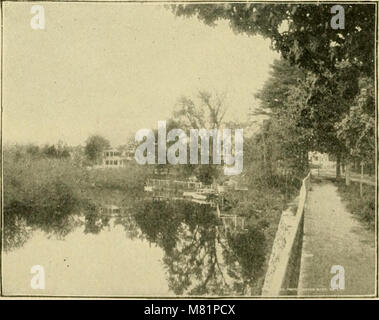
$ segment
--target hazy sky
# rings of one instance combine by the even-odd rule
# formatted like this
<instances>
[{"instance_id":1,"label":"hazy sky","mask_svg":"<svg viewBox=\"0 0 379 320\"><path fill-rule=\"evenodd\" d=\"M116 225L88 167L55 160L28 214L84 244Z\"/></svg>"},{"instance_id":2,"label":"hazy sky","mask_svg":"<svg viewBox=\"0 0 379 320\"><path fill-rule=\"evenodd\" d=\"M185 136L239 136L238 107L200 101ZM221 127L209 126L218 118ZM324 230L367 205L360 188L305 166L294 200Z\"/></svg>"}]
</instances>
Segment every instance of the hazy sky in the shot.
<instances>
[{"instance_id":1,"label":"hazy sky","mask_svg":"<svg viewBox=\"0 0 379 320\"><path fill-rule=\"evenodd\" d=\"M156 128L158 120L164 120L170 115L180 95L194 95L198 89L227 92L230 118L246 119L248 108L254 104L253 96L262 86L268 76L269 66L278 55L269 49L269 41L262 38L234 34L227 22L221 22L214 28L205 25L195 18L189 19L176 17L168 10L157 4L95 3L44 3L46 22L46 30L33 30L30 25L32 3L4 3L4 93L3 98L4 114L4 126L3 135L5 143L56 143L59 139L69 144L82 144L90 134L101 134L110 140L113 145L124 144L128 136L133 135L141 128Z\"/></svg>"}]
</instances>

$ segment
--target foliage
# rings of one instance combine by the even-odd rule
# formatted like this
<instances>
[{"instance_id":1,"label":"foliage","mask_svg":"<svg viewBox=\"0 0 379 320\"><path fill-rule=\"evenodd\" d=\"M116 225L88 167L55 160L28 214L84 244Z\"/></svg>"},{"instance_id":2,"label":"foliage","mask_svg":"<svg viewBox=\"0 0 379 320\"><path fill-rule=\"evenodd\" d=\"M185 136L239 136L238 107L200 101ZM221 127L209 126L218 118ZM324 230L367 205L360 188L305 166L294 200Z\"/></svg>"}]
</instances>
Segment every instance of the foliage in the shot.
<instances>
[{"instance_id":1,"label":"foliage","mask_svg":"<svg viewBox=\"0 0 379 320\"><path fill-rule=\"evenodd\" d=\"M257 282L259 276L261 275L266 255L266 241L264 231L258 226L254 226L249 228L246 233L228 234L228 241L231 251L225 251L226 254L225 259L229 264L238 264L239 273L230 273L231 277L238 278L242 276L247 281L251 283L250 286Z\"/></svg>"},{"instance_id":2,"label":"foliage","mask_svg":"<svg viewBox=\"0 0 379 320\"><path fill-rule=\"evenodd\" d=\"M120 168L104 169L98 169L90 170L88 173L89 180L91 181L91 186L100 189L114 189L121 190L131 195L137 196L140 195L143 190L144 183L149 175L150 170L147 170L146 166L139 165L131 161L126 163L124 167Z\"/></svg>"},{"instance_id":3,"label":"foliage","mask_svg":"<svg viewBox=\"0 0 379 320\"><path fill-rule=\"evenodd\" d=\"M211 92L200 89L196 97L183 96L179 98L176 108L173 113L173 117L169 120L168 128L180 128L186 132L188 137L190 136L189 131L191 129L221 129L224 124L224 118L227 111L226 100L226 94L224 93ZM195 175L199 180L205 184L211 184L219 175L220 165L212 165L213 159L213 138L210 138L209 145L210 150L209 159L209 164L202 164L196 165L190 164L182 166L182 173L185 176ZM189 157L189 143L187 153ZM199 147L199 159L200 157L200 145Z\"/></svg>"},{"instance_id":4,"label":"foliage","mask_svg":"<svg viewBox=\"0 0 379 320\"><path fill-rule=\"evenodd\" d=\"M72 224L76 223L71 215L75 210L79 210L86 202L83 194L83 190L88 183L86 171L68 160L56 159L36 159L27 155L20 159L17 152L5 150L4 155L4 211L5 237L13 235L7 232L13 229L10 226L17 221L17 224L25 222L32 227L38 227L47 232L51 232L59 236L64 236L71 230ZM12 242L10 237L8 242Z\"/></svg>"},{"instance_id":5,"label":"foliage","mask_svg":"<svg viewBox=\"0 0 379 320\"><path fill-rule=\"evenodd\" d=\"M273 239L282 206L285 200L276 193L277 183L270 184L267 179L253 179L251 174L247 176L257 183L249 192L250 207L243 203L240 197L236 197L236 210L242 209L240 214L247 219L247 230L234 233L226 233L212 207L186 202L156 202L144 198L143 185L149 174L145 167L129 162L125 168L104 170L98 169L88 170L67 159L39 159L25 153L15 162L16 152L5 150L4 168L5 198L4 204L6 230L4 239L7 250L23 245L36 228L62 238L79 226L84 226L84 233L98 234L110 224L110 216L105 215L100 209L107 203L115 203L129 212L116 217L114 223L121 225L130 238L146 239L162 248L165 254L163 261L169 273L169 285L175 293L183 293L196 295L209 294L235 294L242 295L259 294L262 279Z\"/></svg>"},{"instance_id":6,"label":"foliage","mask_svg":"<svg viewBox=\"0 0 379 320\"><path fill-rule=\"evenodd\" d=\"M58 159L63 158L63 159L68 158L70 157L70 153L67 147L66 146L58 145L57 148L54 144L50 146L46 145L42 150L42 154L46 155L47 158L54 158ZM28 147L27 152L33 155L36 155L36 151L38 147L39 146L36 146L32 147Z\"/></svg>"},{"instance_id":7,"label":"foliage","mask_svg":"<svg viewBox=\"0 0 379 320\"><path fill-rule=\"evenodd\" d=\"M99 163L101 159L102 153L105 149L110 147L110 144L108 140L101 136L97 135L92 135L87 139L85 149L85 155L87 156L88 160L95 163Z\"/></svg>"},{"instance_id":8,"label":"foliage","mask_svg":"<svg viewBox=\"0 0 379 320\"><path fill-rule=\"evenodd\" d=\"M185 4L173 5L172 9L176 15L185 17L194 16L208 25L215 25L218 20L228 20L232 29L236 32L251 35L260 35L271 40L273 49L279 51L285 59L298 66L313 73L324 76L335 73L338 62L349 61L352 69L357 69L364 74L369 76L374 74L374 55L373 44L375 32L375 4L343 4L346 24L344 29L335 30L331 28L330 21L332 17L331 8L334 4L270 4L248 3L229 3L227 4Z\"/></svg>"},{"instance_id":9,"label":"foliage","mask_svg":"<svg viewBox=\"0 0 379 320\"><path fill-rule=\"evenodd\" d=\"M302 176L308 166L307 157L308 152L314 145L314 141L315 132L310 128L304 128L305 112L307 105L307 88L306 73L302 72L298 67L291 66L286 60L275 60L272 66L271 76L266 82L262 90L255 96L261 100L260 108L254 112L258 113L267 112L271 118L264 120L261 130L253 140L253 143L259 146L258 153L262 155L262 160L265 168L268 174L278 173ZM248 155L252 153L247 149Z\"/></svg>"},{"instance_id":10,"label":"foliage","mask_svg":"<svg viewBox=\"0 0 379 320\"><path fill-rule=\"evenodd\" d=\"M43 153L26 152L32 148L28 146L18 146L4 150L4 218L5 228L4 239L7 250L22 245L27 239L34 228L38 228L49 234L53 234L62 238L80 224L76 217L84 213L85 219L85 232L98 233L109 221L101 215L99 210L102 203L96 200L101 198L107 188L113 192L119 190L128 197L129 206L132 199L138 199L141 195L148 171L140 165L129 163L125 168L105 170L88 170L69 159L61 159L40 157Z\"/></svg>"},{"instance_id":11,"label":"foliage","mask_svg":"<svg viewBox=\"0 0 379 320\"><path fill-rule=\"evenodd\" d=\"M175 294L186 294L191 295L252 294L252 290L257 290L256 285L257 278L262 275L265 258L265 238L263 232L254 227L245 232L225 235L217 217L209 206L199 205L186 202L153 202L145 201L137 211L135 218L144 238L164 249L165 254L163 261L167 269L169 285Z\"/></svg>"},{"instance_id":12,"label":"foliage","mask_svg":"<svg viewBox=\"0 0 379 320\"><path fill-rule=\"evenodd\" d=\"M182 128L193 129L199 129L204 128L209 129L216 128L220 129L227 110L225 103L226 97L226 93L213 93L204 90L200 90L195 98L183 96L178 100L178 107L174 113L174 117L182 126Z\"/></svg>"},{"instance_id":13,"label":"foliage","mask_svg":"<svg viewBox=\"0 0 379 320\"><path fill-rule=\"evenodd\" d=\"M374 164L375 160L375 92L373 80L369 78L361 78L359 84L360 93L355 98L349 111L340 122L336 124L338 138L344 143L348 152L348 156L360 159L370 164Z\"/></svg>"},{"instance_id":14,"label":"foliage","mask_svg":"<svg viewBox=\"0 0 379 320\"><path fill-rule=\"evenodd\" d=\"M17 161L22 158L27 157L34 159L66 159L70 158L71 156L69 147L60 142L56 145L50 145L46 144L45 146L41 147L37 145L32 144L22 145L15 145L7 148L10 150L14 153L14 160Z\"/></svg>"},{"instance_id":15,"label":"foliage","mask_svg":"<svg viewBox=\"0 0 379 320\"><path fill-rule=\"evenodd\" d=\"M326 152L337 157L337 174L339 174L339 165L342 157L348 157L353 153L365 158L369 152L372 158L372 151L374 112L366 113L357 101L363 99L358 79L373 83L374 69L375 21L375 6L370 4L343 4L346 23L344 29L333 30L329 23L333 15L331 11L332 4L281 4L229 3L227 4L181 4L172 6L173 12L179 16L195 16L206 24L214 26L218 20L228 20L232 29L236 32L251 35L260 35L271 40L272 48L281 53L283 59L287 61L293 68L282 62L274 64L272 76L259 96L265 108L265 113L272 116L269 127L283 128L283 135L276 128L271 136L280 144L281 137L297 137L298 141L293 147L292 158L299 156L299 143L304 153L308 150ZM279 153L287 158L290 153L283 150ZM348 136L357 136L357 141L352 141ZM283 72L286 69L290 71L288 78ZM355 107L350 105L355 100ZM362 119L360 123L356 120Z\"/></svg>"},{"instance_id":16,"label":"foliage","mask_svg":"<svg viewBox=\"0 0 379 320\"><path fill-rule=\"evenodd\" d=\"M375 228L375 187L368 185L363 184L363 195L364 196L360 197L360 187L358 182L352 182L348 186L341 182L337 182L338 190L344 200L346 201L348 210L359 218L369 229L374 230Z\"/></svg>"}]
</instances>

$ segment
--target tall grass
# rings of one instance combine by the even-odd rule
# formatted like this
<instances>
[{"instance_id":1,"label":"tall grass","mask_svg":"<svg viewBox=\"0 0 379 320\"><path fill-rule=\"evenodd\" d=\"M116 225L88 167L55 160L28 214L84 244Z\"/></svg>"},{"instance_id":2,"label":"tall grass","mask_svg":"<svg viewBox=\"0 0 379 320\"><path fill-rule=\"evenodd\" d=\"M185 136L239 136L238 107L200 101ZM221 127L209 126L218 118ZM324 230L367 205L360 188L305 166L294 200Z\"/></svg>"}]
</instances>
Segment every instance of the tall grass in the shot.
<instances>
[{"instance_id":1,"label":"tall grass","mask_svg":"<svg viewBox=\"0 0 379 320\"><path fill-rule=\"evenodd\" d=\"M134 164L127 165L127 168L111 169L100 169L88 170L78 165L71 160L34 158L26 156L20 157L16 157L11 153L6 153L4 157L4 206L6 213L22 213L28 215L36 213L41 216L47 215L64 215L69 213L81 206L90 198L90 188L105 189L117 189L123 191L131 197L136 196L142 192L144 182L149 171L145 167Z\"/></svg>"},{"instance_id":2,"label":"tall grass","mask_svg":"<svg viewBox=\"0 0 379 320\"><path fill-rule=\"evenodd\" d=\"M58 235L63 236L72 230L75 222L74 216L82 213L93 212L101 205L96 199L96 195L106 190L117 190L125 193L128 198L136 197L143 192L143 186L148 170L137 165L130 164L127 168L113 169L104 169L88 170L69 158L61 159L57 158L37 157L27 153L20 147L4 151L4 217L6 238L12 241L12 231L16 221L25 221L29 227L37 227L47 232L52 232Z\"/></svg>"},{"instance_id":3,"label":"tall grass","mask_svg":"<svg viewBox=\"0 0 379 320\"><path fill-rule=\"evenodd\" d=\"M26 157L16 160L5 155L4 160L4 208L6 213L17 213L32 214L37 212L41 215L47 212L58 215L69 213L79 204L84 187L88 184L88 175L85 170L66 160L52 159L34 159Z\"/></svg>"},{"instance_id":4,"label":"tall grass","mask_svg":"<svg viewBox=\"0 0 379 320\"><path fill-rule=\"evenodd\" d=\"M101 169L93 169L88 172L88 176L92 187L104 189L117 189L127 193L128 196L133 197L137 197L144 191L143 187L148 175L152 172L152 169L147 166L139 165L133 162L129 162L123 168Z\"/></svg>"}]
</instances>

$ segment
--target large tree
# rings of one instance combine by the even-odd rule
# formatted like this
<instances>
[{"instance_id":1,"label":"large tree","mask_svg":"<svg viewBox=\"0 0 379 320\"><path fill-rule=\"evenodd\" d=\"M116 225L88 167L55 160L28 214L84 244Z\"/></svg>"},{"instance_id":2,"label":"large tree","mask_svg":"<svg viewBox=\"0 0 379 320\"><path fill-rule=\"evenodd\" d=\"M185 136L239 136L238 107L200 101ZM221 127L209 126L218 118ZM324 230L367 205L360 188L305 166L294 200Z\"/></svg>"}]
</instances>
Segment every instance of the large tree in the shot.
<instances>
[{"instance_id":1,"label":"large tree","mask_svg":"<svg viewBox=\"0 0 379 320\"><path fill-rule=\"evenodd\" d=\"M229 20L231 28L237 32L253 35L260 35L271 40L273 49L281 52L284 58L307 70L320 74L325 74L336 71L337 62L348 61L352 64L351 68L356 68L367 75L373 75L374 68L375 4L342 4L345 16L345 24L344 29L333 29L330 22L334 14L330 11L335 4L268 4L246 3L229 3L227 4L182 4L173 6L174 13L179 16L195 16L208 25L215 25L218 20Z\"/></svg>"},{"instance_id":2,"label":"large tree","mask_svg":"<svg viewBox=\"0 0 379 320\"><path fill-rule=\"evenodd\" d=\"M170 123L175 123L177 127L187 131L189 137L189 129L221 129L224 123L225 115L227 111L226 98L226 93L212 92L204 90L199 90L196 96L181 96L178 100L176 108L173 114L173 118ZM183 173L186 175L195 174L200 181L206 184L211 184L215 178L218 178L220 166L212 164L213 160L212 151L211 151L209 156L210 156L209 164L203 164L195 165L189 164L183 167ZM213 150L213 138L211 138L209 143L210 149Z\"/></svg>"},{"instance_id":3,"label":"large tree","mask_svg":"<svg viewBox=\"0 0 379 320\"><path fill-rule=\"evenodd\" d=\"M336 126L337 136L344 145L347 151L347 156L356 163L363 161L367 165L372 169L375 167L375 91L372 79L365 77L366 78L361 78L359 84L360 92L352 102L352 106L349 111Z\"/></svg>"},{"instance_id":4,"label":"large tree","mask_svg":"<svg viewBox=\"0 0 379 320\"><path fill-rule=\"evenodd\" d=\"M208 25L215 25L218 19L229 20L231 28L237 32L252 35L260 35L271 40L272 48L281 53L282 57L291 64L298 67L307 73L304 90L306 96L301 111L300 126L311 131L314 149L335 155L338 162L349 153L349 149L337 133L338 124L350 111L351 103L359 92L359 85L358 80L363 77L373 78L374 74L375 32L375 4L345 4L337 9L344 14L345 23L342 29L332 29L330 21L337 12L332 12L333 4L282 4L230 3L228 4L183 4L173 6L173 11L180 16L195 16ZM339 165L337 165L337 176L339 173ZM279 81L287 82L282 77Z\"/></svg>"},{"instance_id":5,"label":"large tree","mask_svg":"<svg viewBox=\"0 0 379 320\"><path fill-rule=\"evenodd\" d=\"M303 112L307 107L307 100L308 94L306 73L296 66L292 66L285 60L275 60L271 68L271 75L262 89L256 96L260 101L260 108L254 108L252 115L261 114L268 114L270 118L264 121L261 130L255 139L256 143L261 146L260 154L262 155L263 164L267 174L272 174L277 173L278 169L302 174L307 167L307 152L312 149L314 144L314 136L313 131L308 125L304 127L304 123L308 121L307 114Z\"/></svg>"},{"instance_id":6,"label":"large tree","mask_svg":"<svg viewBox=\"0 0 379 320\"><path fill-rule=\"evenodd\" d=\"M85 149L85 155L87 156L88 160L92 162L97 163L101 160L102 153L105 149L110 147L110 145L109 141L105 138L99 135L92 135L87 139Z\"/></svg>"},{"instance_id":7,"label":"large tree","mask_svg":"<svg viewBox=\"0 0 379 320\"><path fill-rule=\"evenodd\" d=\"M199 90L197 96L193 97L183 95L183 96L179 98L174 115L175 119L186 128L200 129L203 128L210 129L215 128L219 129L223 122L227 110L226 101L226 94L222 93L212 92L204 90Z\"/></svg>"}]
</instances>

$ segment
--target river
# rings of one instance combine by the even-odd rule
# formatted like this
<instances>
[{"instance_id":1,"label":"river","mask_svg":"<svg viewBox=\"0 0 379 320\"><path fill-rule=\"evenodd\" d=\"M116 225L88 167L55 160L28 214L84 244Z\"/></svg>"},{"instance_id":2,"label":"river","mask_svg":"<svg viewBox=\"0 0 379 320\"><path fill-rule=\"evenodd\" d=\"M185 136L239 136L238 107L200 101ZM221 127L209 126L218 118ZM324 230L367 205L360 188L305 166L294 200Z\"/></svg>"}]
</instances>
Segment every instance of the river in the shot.
<instances>
[{"instance_id":1,"label":"river","mask_svg":"<svg viewBox=\"0 0 379 320\"><path fill-rule=\"evenodd\" d=\"M196 296L250 295L258 293L265 252L265 240L262 232L246 223L238 223L244 218L238 217L218 217L214 209L206 205L198 205L187 202L158 202L146 199L130 206L130 202L119 194L95 199L102 204L89 210L77 210L63 216L57 216L53 213L46 218L32 219L24 215L10 218L4 222L6 227L3 258L3 292L8 295L111 296L164 296L191 295ZM45 273L45 289L31 289L31 268L36 265L42 266Z\"/></svg>"}]
</instances>

